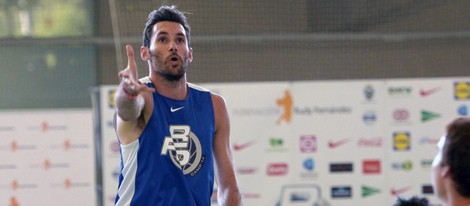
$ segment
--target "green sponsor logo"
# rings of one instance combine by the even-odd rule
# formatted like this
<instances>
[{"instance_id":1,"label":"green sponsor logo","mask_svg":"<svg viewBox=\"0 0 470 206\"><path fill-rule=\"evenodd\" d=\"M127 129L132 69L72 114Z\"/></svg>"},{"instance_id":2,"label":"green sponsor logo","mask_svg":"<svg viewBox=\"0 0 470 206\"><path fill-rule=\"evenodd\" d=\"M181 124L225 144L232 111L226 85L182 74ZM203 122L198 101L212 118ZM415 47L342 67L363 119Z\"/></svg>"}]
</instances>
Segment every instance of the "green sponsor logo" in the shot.
<instances>
[{"instance_id":1,"label":"green sponsor logo","mask_svg":"<svg viewBox=\"0 0 470 206\"><path fill-rule=\"evenodd\" d=\"M270 141L270 145L273 147L279 147L283 146L283 139L281 138L271 138Z\"/></svg>"},{"instance_id":2,"label":"green sponsor logo","mask_svg":"<svg viewBox=\"0 0 470 206\"><path fill-rule=\"evenodd\" d=\"M405 160L407 161L404 161L402 167L404 171L411 171L413 167L413 162L409 160Z\"/></svg>"},{"instance_id":3,"label":"green sponsor logo","mask_svg":"<svg viewBox=\"0 0 470 206\"><path fill-rule=\"evenodd\" d=\"M266 150L266 151L271 152L285 152L287 151L287 147L286 149L283 138L277 137L271 137L269 140L269 146Z\"/></svg>"},{"instance_id":4,"label":"green sponsor logo","mask_svg":"<svg viewBox=\"0 0 470 206\"><path fill-rule=\"evenodd\" d=\"M423 122L427 122L437 118L441 117L441 115L437 113L432 112L424 110L422 110L421 113L421 121Z\"/></svg>"},{"instance_id":5,"label":"green sponsor logo","mask_svg":"<svg viewBox=\"0 0 470 206\"><path fill-rule=\"evenodd\" d=\"M376 188L371 187L364 185L362 185L361 188L362 193L362 197L368 197L372 195L380 193L380 190Z\"/></svg>"}]
</instances>

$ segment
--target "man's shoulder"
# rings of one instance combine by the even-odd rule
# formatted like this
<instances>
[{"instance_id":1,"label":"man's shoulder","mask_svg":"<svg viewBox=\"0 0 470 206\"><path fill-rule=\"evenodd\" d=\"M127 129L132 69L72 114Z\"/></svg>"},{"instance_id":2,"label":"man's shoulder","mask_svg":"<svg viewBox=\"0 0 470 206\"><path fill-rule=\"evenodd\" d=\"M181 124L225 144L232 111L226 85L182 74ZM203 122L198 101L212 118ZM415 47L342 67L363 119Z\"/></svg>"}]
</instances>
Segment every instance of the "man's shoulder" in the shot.
<instances>
[{"instance_id":1,"label":"man's shoulder","mask_svg":"<svg viewBox=\"0 0 470 206\"><path fill-rule=\"evenodd\" d=\"M211 91L201 86L191 83L187 82L188 87L202 92L209 92Z\"/></svg>"},{"instance_id":2,"label":"man's shoulder","mask_svg":"<svg viewBox=\"0 0 470 206\"><path fill-rule=\"evenodd\" d=\"M149 76L145 76L147 77L143 77L139 79L139 83L140 82L144 84L147 84L152 83L152 82Z\"/></svg>"}]
</instances>

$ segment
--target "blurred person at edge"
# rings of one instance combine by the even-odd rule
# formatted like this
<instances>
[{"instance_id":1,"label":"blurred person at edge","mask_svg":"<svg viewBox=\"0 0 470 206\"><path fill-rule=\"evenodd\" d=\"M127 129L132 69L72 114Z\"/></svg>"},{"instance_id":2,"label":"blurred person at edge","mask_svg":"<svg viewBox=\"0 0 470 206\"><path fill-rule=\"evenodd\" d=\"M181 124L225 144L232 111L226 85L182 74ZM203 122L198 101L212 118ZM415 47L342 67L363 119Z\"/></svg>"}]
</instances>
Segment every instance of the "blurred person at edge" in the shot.
<instances>
[{"instance_id":1,"label":"blurred person at edge","mask_svg":"<svg viewBox=\"0 0 470 206\"><path fill-rule=\"evenodd\" d=\"M446 128L446 134L442 136L437 145L438 150L432 165L432 182L434 191L437 196L445 206L470 206L470 119L461 117L450 122Z\"/></svg>"},{"instance_id":2,"label":"blurred person at edge","mask_svg":"<svg viewBox=\"0 0 470 206\"><path fill-rule=\"evenodd\" d=\"M119 184L115 202L115 206L210 206L215 177L217 182L218 204L222 206L241 206L241 197L237 183L229 142L230 127L227 109L223 97L199 86L187 82L186 75L189 64L193 58L193 51L190 45L190 30L185 14L172 6L162 6L157 10L150 12L143 33L143 44L140 49L140 58L148 63L149 75L139 80L132 46L127 45L128 66L118 74L120 83L115 95L116 108L115 127L121 150L121 169L119 177Z\"/></svg>"},{"instance_id":3,"label":"blurred person at edge","mask_svg":"<svg viewBox=\"0 0 470 206\"><path fill-rule=\"evenodd\" d=\"M424 197L413 196L409 198L401 197L399 196L393 206L431 206L428 199Z\"/></svg>"}]
</instances>

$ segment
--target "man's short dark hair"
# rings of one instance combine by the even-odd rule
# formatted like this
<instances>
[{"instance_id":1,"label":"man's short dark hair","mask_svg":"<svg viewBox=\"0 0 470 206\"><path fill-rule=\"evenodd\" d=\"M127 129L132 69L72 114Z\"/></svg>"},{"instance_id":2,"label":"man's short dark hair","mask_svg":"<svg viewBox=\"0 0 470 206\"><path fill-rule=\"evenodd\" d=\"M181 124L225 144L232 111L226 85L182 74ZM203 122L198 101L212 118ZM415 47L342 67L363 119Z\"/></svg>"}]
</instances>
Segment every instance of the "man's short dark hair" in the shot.
<instances>
[{"instance_id":1,"label":"man's short dark hair","mask_svg":"<svg viewBox=\"0 0 470 206\"><path fill-rule=\"evenodd\" d=\"M185 15L184 12L179 11L174 5L170 6L164 5L165 6L161 6L158 10L153 10L153 11L149 13L148 17L143 33L143 45L147 47L151 46L150 45L150 41L152 34L152 29L155 24L162 21L168 21L180 23L183 27L186 33L186 35L188 46L190 45L190 28Z\"/></svg>"},{"instance_id":2,"label":"man's short dark hair","mask_svg":"<svg viewBox=\"0 0 470 206\"><path fill-rule=\"evenodd\" d=\"M442 149L442 166L449 166L450 174L455 186L456 191L461 195L465 197L470 197L470 138L470 118L458 118L453 121L447 126L447 131L445 143Z\"/></svg>"}]
</instances>

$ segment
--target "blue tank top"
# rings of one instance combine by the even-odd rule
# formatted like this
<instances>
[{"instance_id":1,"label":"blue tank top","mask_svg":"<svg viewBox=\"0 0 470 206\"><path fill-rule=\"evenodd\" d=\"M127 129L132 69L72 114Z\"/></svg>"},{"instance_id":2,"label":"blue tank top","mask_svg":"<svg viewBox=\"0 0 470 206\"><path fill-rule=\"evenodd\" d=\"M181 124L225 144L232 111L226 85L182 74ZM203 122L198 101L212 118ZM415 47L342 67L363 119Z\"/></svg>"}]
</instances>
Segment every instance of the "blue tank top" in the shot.
<instances>
[{"instance_id":1,"label":"blue tank top","mask_svg":"<svg viewBox=\"0 0 470 206\"><path fill-rule=\"evenodd\" d=\"M212 147L215 130L213 106L210 92L200 87L188 83L188 97L184 100L175 100L167 98L155 92L153 93L154 109L148 123L140 137L135 141L126 145L121 145L121 173L119 177L119 185L115 205L122 206L210 206L214 180L214 173ZM148 78L140 80L150 87L155 87Z\"/></svg>"}]
</instances>

